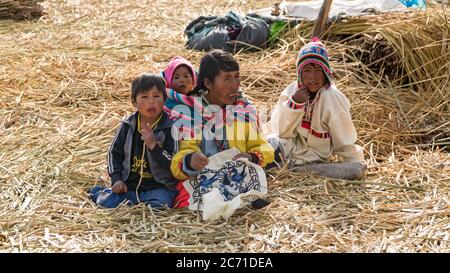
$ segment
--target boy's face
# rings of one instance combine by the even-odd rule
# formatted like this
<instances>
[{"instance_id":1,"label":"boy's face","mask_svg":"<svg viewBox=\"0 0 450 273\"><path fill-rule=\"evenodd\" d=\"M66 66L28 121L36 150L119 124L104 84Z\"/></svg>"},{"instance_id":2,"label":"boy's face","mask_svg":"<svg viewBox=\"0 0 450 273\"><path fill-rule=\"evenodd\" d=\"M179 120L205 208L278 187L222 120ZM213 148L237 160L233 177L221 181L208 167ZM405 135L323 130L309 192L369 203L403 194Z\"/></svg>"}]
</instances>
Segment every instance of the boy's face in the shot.
<instances>
[{"instance_id":1,"label":"boy's face","mask_svg":"<svg viewBox=\"0 0 450 273\"><path fill-rule=\"evenodd\" d=\"M308 64L303 67L301 77L302 75L302 80L305 87L311 92L316 92L325 85L326 82L325 75L322 69L319 65L313 64Z\"/></svg>"},{"instance_id":2,"label":"boy's face","mask_svg":"<svg viewBox=\"0 0 450 273\"><path fill-rule=\"evenodd\" d=\"M219 105L223 107L227 105L231 105L235 103L238 95L240 84L240 71L232 71L228 72L220 71L220 73L216 76L212 82L208 80L204 82L206 86L210 95L209 97L213 99L210 103Z\"/></svg>"},{"instance_id":3,"label":"boy's face","mask_svg":"<svg viewBox=\"0 0 450 273\"><path fill-rule=\"evenodd\" d=\"M152 120L158 117L161 113L163 109L164 102L164 98L162 92L155 87L154 87L147 91L141 92L136 96L136 100L133 104L144 118Z\"/></svg>"},{"instance_id":4,"label":"boy's face","mask_svg":"<svg viewBox=\"0 0 450 273\"><path fill-rule=\"evenodd\" d=\"M192 91L193 87L193 79L190 71L187 66L183 65L177 67L173 74L172 81L171 85L173 90L180 93L187 94Z\"/></svg>"}]
</instances>

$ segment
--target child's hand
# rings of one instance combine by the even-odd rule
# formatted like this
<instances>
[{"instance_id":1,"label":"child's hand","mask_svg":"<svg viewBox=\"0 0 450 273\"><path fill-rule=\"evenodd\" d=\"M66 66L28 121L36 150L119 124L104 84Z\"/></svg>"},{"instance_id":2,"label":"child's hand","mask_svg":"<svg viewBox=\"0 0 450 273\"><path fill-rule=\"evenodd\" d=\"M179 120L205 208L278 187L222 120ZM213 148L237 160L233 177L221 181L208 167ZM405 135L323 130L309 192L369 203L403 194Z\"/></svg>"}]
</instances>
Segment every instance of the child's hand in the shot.
<instances>
[{"instance_id":1,"label":"child's hand","mask_svg":"<svg viewBox=\"0 0 450 273\"><path fill-rule=\"evenodd\" d=\"M128 190L126 184L122 181L118 181L111 187L113 188L111 188L114 193L119 194L126 193Z\"/></svg>"},{"instance_id":2,"label":"child's hand","mask_svg":"<svg viewBox=\"0 0 450 273\"><path fill-rule=\"evenodd\" d=\"M192 155L190 163L191 168L197 171L202 169L206 167L209 163L209 159L199 151L197 151Z\"/></svg>"},{"instance_id":3,"label":"child's hand","mask_svg":"<svg viewBox=\"0 0 450 273\"><path fill-rule=\"evenodd\" d=\"M253 158L251 154L247 153L240 153L236 155L233 158L233 160L236 160L240 158L246 158L251 162Z\"/></svg>"},{"instance_id":4,"label":"child's hand","mask_svg":"<svg viewBox=\"0 0 450 273\"><path fill-rule=\"evenodd\" d=\"M297 90L292 97L293 100L297 103L302 103L306 102L309 98L309 93L307 89L305 88L300 88L302 89L297 89Z\"/></svg>"},{"instance_id":5,"label":"child's hand","mask_svg":"<svg viewBox=\"0 0 450 273\"><path fill-rule=\"evenodd\" d=\"M148 125L143 125L141 129L141 138L149 149L152 150L156 145L156 139L152 129L147 126Z\"/></svg>"}]
</instances>

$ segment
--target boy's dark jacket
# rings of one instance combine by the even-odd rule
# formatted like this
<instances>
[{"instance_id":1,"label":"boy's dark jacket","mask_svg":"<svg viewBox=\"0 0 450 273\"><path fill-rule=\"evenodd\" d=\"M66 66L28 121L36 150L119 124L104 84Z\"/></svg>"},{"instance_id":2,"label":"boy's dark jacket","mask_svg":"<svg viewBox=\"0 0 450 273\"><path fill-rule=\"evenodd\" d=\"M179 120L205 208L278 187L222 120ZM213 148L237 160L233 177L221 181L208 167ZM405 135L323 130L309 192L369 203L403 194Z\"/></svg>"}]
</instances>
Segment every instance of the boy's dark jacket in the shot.
<instances>
[{"instance_id":1,"label":"boy's dark jacket","mask_svg":"<svg viewBox=\"0 0 450 273\"><path fill-rule=\"evenodd\" d=\"M168 117L166 113L162 111L162 116L161 120L153 131L156 139L157 144L154 149L146 153L152 175L157 183L159 183L170 189L174 189L177 182L170 172L170 166L173 154L176 150L177 144L172 137L171 130L173 123ZM111 178L111 185L120 180L124 182L128 179L130 172L132 147L133 143L133 138L137 125L138 111L131 115L122 121L108 152L108 172Z\"/></svg>"}]
</instances>

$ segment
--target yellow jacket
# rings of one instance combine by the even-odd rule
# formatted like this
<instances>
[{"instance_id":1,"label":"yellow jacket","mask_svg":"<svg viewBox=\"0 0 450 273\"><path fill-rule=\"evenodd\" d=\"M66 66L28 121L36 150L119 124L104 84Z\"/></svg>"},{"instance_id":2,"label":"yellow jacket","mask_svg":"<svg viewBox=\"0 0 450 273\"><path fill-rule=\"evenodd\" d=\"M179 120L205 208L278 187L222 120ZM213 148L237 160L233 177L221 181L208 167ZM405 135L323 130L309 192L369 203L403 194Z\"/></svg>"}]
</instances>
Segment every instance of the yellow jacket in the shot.
<instances>
[{"instance_id":1,"label":"yellow jacket","mask_svg":"<svg viewBox=\"0 0 450 273\"><path fill-rule=\"evenodd\" d=\"M264 136L250 123L239 120L235 120L229 125L225 124L226 138L230 148L234 147L243 153L253 153L258 152L261 156L261 160L260 164L263 168L274 160L274 150L270 144L266 140ZM179 150L172 158L171 167L171 171L174 177L180 180L185 180L190 177L182 171L183 158L187 155L201 150L200 147L202 137L200 136L196 139L180 141Z\"/></svg>"}]
</instances>

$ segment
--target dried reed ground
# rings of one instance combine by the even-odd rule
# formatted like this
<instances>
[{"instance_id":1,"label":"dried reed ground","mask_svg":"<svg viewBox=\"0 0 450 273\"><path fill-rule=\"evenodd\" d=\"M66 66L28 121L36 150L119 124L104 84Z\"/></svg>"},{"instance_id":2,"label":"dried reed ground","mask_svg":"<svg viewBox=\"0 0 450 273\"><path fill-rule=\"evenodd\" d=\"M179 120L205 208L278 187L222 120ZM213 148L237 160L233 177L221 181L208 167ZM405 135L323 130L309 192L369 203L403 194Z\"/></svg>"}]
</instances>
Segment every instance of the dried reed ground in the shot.
<instances>
[{"instance_id":1,"label":"dried reed ground","mask_svg":"<svg viewBox=\"0 0 450 273\"><path fill-rule=\"evenodd\" d=\"M350 182L319 178L307 175L275 171L270 174L270 206L261 210L241 209L227 222L204 223L196 213L185 210L155 212L144 206L122 207L111 210L99 209L87 199L86 190L95 184L106 184L105 163L106 152L119 121L132 110L128 96L130 83L133 77L144 71L158 72L163 69L173 55L186 56L197 65L202 53L185 50L182 31L188 22L202 14L223 14L231 9L243 12L271 5L271 1L192 1L134 1L130 3L119 1L44 1L48 16L34 23L0 21L0 252L298 252L450 252L449 189L450 176L449 155L441 148L430 146L428 141L417 148L417 136L425 135L417 128L411 128L414 119L434 131L433 137L445 143L448 136L448 80L435 89L440 98L433 104L430 96L408 96L408 90L398 85L389 87L367 71L361 76L356 72L365 68L354 62L337 62L337 54L345 54L342 45L329 43L334 59L333 65L337 71L339 86L352 102L352 111L360 138L359 143L364 146L369 164L369 172L365 180ZM237 54L242 67L243 89L259 105L272 105L283 88L294 78L295 54L301 43L287 39L279 42L278 47L264 52ZM448 50L441 55L448 58ZM418 101L429 101L428 106ZM445 42L448 36L438 38Z\"/></svg>"}]
</instances>

